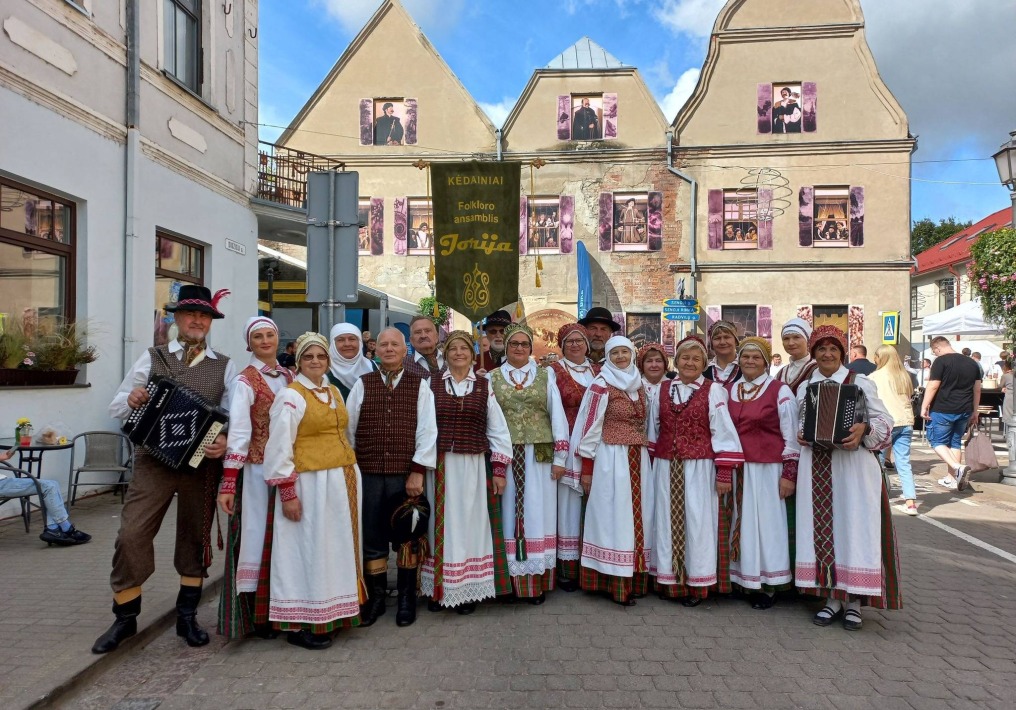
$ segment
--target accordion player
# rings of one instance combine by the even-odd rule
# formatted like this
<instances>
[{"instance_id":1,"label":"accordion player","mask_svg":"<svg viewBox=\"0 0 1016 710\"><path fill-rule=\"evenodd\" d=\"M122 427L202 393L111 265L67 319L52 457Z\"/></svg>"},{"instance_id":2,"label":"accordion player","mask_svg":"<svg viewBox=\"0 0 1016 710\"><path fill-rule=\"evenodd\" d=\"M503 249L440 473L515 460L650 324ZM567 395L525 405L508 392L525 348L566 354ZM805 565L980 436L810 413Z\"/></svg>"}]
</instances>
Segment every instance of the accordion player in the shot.
<instances>
[{"instance_id":1,"label":"accordion player","mask_svg":"<svg viewBox=\"0 0 1016 710\"><path fill-rule=\"evenodd\" d=\"M851 436L851 427L859 423L867 423L867 403L864 391L849 379L841 384L831 379L807 385L802 419L804 440L813 445L831 448L843 448L843 442Z\"/></svg>"},{"instance_id":2,"label":"accordion player","mask_svg":"<svg viewBox=\"0 0 1016 710\"><path fill-rule=\"evenodd\" d=\"M145 388L150 398L142 407L132 412L123 425L123 431L135 445L144 447L147 453L174 470L197 469L205 457L205 446L212 443L228 422L228 413L219 406L209 405L201 396L169 377L154 376Z\"/></svg>"}]
</instances>

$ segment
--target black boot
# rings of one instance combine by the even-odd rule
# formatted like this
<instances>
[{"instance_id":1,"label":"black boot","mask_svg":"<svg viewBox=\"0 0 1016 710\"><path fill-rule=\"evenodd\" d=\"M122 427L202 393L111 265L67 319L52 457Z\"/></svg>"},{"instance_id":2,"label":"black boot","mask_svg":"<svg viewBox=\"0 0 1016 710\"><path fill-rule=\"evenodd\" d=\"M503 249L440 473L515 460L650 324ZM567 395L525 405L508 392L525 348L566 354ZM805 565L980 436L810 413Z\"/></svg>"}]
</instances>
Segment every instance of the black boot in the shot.
<instances>
[{"instance_id":1,"label":"black boot","mask_svg":"<svg viewBox=\"0 0 1016 710\"><path fill-rule=\"evenodd\" d=\"M177 612L176 632L178 636L183 637L189 646L194 647L204 646L209 643L209 635L198 624L196 618L197 608L200 601L202 589L200 586L191 586L181 585L176 604Z\"/></svg>"},{"instance_id":2,"label":"black boot","mask_svg":"<svg viewBox=\"0 0 1016 710\"><path fill-rule=\"evenodd\" d=\"M398 594L397 603L396 624L401 627L408 626L414 623L416 619L417 593L416 595L417 570L398 568L397 589Z\"/></svg>"},{"instance_id":3,"label":"black boot","mask_svg":"<svg viewBox=\"0 0 1016 710\"><path fill-rule=\"evenodd\" d=\"M123 604L113 603L112 610L116 617L114 622L108 630L96 640L91 650L96 654L104 654L116 649L122 641L133 636L137 633L137 620L141 607L141 596Z\"/></svg>"},{"instance_id":4,"label":"black boot","mask_svg":"<svg viewBox=\"0 0 1016 710\"><path fill-rule=\"evenodd\" d=\"M386 611L387 579L387 572L373 575L367 575L366 584L368 591L368 602L360 607L360 627L366 627L372 625L380 616L384 615Z\"/></svg>"}]
</instances>

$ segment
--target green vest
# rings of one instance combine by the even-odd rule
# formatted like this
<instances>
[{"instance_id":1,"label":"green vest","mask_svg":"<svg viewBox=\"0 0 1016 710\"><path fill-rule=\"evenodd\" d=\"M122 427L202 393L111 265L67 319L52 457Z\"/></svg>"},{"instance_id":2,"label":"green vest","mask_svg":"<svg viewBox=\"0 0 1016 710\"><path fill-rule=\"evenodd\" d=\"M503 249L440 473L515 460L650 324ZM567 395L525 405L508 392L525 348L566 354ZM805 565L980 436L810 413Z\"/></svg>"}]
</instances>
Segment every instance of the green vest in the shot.
<instances>
[{"instance_id":1,"label":"green vest","mask_svg":"<svg viewBox=\"0 0 1016 710\"><path fill-rule=\"evenodd\" d=\"M535 444L536 460L543 463L552 461L554 439L552 430L550 413L547 407L549 377L546 368L538 368L535 380L531 385L521 390L516 390L515 385L503 376L502 370L499 368L492 373L491 382L496 400L500 406L507 422L512 441L514 445Z\"/></svg>"}]
</instances>

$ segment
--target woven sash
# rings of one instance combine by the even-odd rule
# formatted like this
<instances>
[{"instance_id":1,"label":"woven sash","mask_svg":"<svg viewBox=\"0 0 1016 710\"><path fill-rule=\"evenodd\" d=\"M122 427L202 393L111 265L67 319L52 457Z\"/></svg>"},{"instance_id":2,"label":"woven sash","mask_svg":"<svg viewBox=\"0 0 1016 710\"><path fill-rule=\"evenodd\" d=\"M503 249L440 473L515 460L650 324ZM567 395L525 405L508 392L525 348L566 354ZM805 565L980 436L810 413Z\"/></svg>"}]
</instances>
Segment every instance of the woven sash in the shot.
<instances>
[{"instance_id":1,"label":"woven sash","mask_svg":"<svg viewBox=\"0 0 1016 710\"><path fill-rule=\"evenodd\" d=\"M433 562L434 574L434 586L432 597L433 601L440 601L443 597L443 559L444 535L445 477L445 453L440 453L435 471L434 540Z\"/></svg>"},{"instance_id":2,"label":"woven sash","mask_svg":"<svg viewBox=\"0 0 1016 710\"><path fill-rule=\"evenodd\" d=\"M833 517L832 456L832 451L823 447L814 447L812 462L812 497L814 528L813 540L816 563L816 580L818 587L831 588L835 585Z\"/></svg>"},{"instance_id":3,"label":"woven sash","mask_svg":"<svg viewBox=\"0 0 1016 710\"><path fill-rule=\"evenodd\" d=\"M528 559L526 551L524 515L525 471L525 444L514 444L512 448L512 473L515 485L515 524L516 560L521 562Z\"/></svg>"},{"instance_id":4,"label":"woven sash","mask_svg":"<svg viewBox=\"0 0 1016 710\"><path fill-rule=\"evenodd\" d=\"M345 465L343 469L346 484L353 539L354 555L356 561L358 604L365 605L368 599L368 595L363 575L361 556L358 551L361 550L359 536L359 523L360 515L358 498L356 469L354 465Z\"/></svg>"},{"instance_id":5,"label":"woven sash","mask_svg":"<svg viewBox=\"0 0 1016 710\"><path fill-rule=\"evenodd\" d=\"M741 521L743 517L743 504L744 468L735 468L732 474L733 478L734 491L736 510L736 517L732 523L730 546L730 557L731 561L736 561L740 559Z\"/></svg>"},{"instance_id":6,"label":"woven sash","mask_svg":"<svg viewBox=\"0 0 1016 710\"><path fill-rule=\"evenodd\" d=\"M644 551L645 545L642 512L641 477L641 446L628 446L627 455L631 486L634 524L634 549L635 557L633 569L633 573L642 573L646 572Z\"/></svg>"},{"instance_id":7,"label":"woven sash","mask_svg":"<svg viewBox=\"0 0 1016 710\"><path fill-rule=\"evenodd\" d=\"M675 576L675 584L684 585L686 574L685 559L686 537L685 484L684 460L676 457L670 461L670 490L672 557L673 572Z\"/></svg>"}]
</instances>

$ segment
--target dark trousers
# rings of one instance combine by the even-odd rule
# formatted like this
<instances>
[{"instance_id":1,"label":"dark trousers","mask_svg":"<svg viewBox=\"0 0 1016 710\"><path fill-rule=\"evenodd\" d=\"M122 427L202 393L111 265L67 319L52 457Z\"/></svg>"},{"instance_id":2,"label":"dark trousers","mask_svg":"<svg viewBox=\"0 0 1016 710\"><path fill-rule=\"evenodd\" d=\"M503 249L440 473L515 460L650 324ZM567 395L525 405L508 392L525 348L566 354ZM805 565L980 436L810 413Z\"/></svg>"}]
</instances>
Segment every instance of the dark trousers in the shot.
<instances>
[{"instance_id":1,"label":"dark trousers","mask_svg":"<svg viewBox=\"0 0 1016 710\"><path fill-rule=\"evenodd\" d=\"M204 541L214 519L215 489L221 476L221 462L205 460L198 469L172 470L144 453L137 453L134 473L121 514L121 526L116 540L110 581L114 593L142 585L155 570L154 549L153 543L175 493L177 497L176 523L175 567L180 576L201 578L208 576L204 561Z\"/></svg>"},{"instance_id":2,"label":"dark trousers","mask_svg":"<svg viewBox=\"0 0 1016 710\"><path fill-rule=\"evenodd\" d=\"M387 560L391 548L391 524L387 514L388 501L397 494L404 493L408 475L384 475L364 473L361 470L363 543L365 566L370 573L371 561Z\"/></svg>"}]
</instances>

